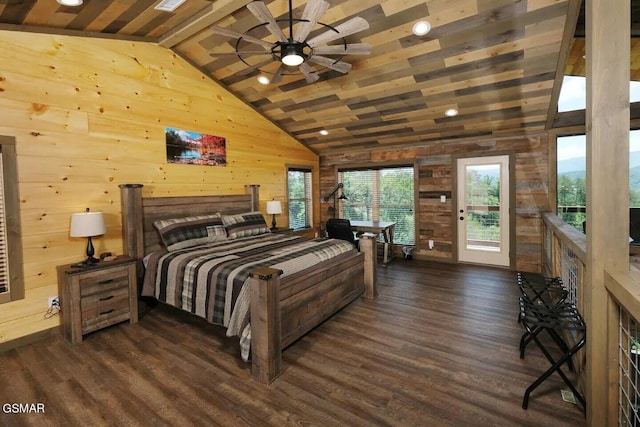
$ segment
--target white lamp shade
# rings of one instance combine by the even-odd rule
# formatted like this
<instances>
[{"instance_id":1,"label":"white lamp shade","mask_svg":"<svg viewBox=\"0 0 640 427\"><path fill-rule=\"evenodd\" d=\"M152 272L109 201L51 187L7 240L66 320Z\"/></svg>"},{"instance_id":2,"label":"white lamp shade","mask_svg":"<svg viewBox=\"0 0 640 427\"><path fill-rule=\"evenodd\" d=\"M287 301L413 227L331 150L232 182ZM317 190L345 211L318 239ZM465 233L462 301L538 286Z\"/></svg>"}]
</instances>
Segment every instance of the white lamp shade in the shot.
<instances>
[{"instance_id":1,"label":"white lamp shade","mask_svg":"<svg viewBox=\"0 0 640 427\"><path fill-rule=\"evenodd\" d=\"M282 212L282 206L280 201L276 201L274 200L272 201L268 201L266 206L267 214L281 214Z\"/></svg>"},{"instance_id":2,"label":"white lamp shade","mask_svg":"<svg viewBox=\"0 0 640 427\"><path fill-rule=\"evenodd\" d=\"M91 237L105 234L106 230L103 213L101 212L86 212L82 213L76 213L71 216L70 235L72 237Z\"/></svg>"}]
</instances>

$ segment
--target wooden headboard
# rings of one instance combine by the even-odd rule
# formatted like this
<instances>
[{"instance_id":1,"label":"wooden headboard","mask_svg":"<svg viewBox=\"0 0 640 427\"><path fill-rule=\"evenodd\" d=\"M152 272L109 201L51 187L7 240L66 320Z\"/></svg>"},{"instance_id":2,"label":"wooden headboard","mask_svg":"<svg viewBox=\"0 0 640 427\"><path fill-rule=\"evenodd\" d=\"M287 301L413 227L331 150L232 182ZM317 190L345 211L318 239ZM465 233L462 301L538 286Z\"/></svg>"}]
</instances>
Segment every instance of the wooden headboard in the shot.
<instances>
[{"instance_id":1,"label":"wooden headboard","mask_svg":"<svg viewBox=\"0 0 640 427\"><path fill-rule=\"evenodd\" d=\"M123 248L124 254L134 257L140 260L147 254L162 247L159 234L152 223L158 220L208 214L219 212L223 214L235 214L259 210L259 185L245 185L245 194L233 195L179 196L157 197L142 197L142 184L120 184L121 194Z\"/></svg>"}]
</instances>

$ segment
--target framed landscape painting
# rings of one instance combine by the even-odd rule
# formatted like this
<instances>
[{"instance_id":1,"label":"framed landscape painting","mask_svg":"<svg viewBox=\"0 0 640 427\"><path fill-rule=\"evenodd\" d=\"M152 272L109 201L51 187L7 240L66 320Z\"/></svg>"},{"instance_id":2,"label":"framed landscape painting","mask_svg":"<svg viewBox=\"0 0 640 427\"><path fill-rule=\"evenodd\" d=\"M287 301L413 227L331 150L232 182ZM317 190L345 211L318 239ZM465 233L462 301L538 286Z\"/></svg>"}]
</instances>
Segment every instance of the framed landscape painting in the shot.
<instances>
[{"instance_id":1,"label":"framed landscape painting","mask_svg":"<svg viewBox=\"0 0 640 427\"><path fill-rule=\"evenodd\" d=\"M226 166L226 138L224 137L211 135L171 128L165 128L166 150L167 163L189 164L212 166Z\"/></svg>"}]
</instances>

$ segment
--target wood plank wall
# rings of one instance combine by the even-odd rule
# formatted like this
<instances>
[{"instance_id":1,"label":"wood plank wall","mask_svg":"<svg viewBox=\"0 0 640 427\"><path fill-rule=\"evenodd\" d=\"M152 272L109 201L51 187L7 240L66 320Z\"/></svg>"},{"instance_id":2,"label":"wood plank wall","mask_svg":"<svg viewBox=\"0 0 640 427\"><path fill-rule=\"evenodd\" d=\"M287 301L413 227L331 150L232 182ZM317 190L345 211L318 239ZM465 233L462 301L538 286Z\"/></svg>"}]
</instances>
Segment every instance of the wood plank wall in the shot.
<instances>
[{"instance_id":1,"label":"wood plank wall","mask_svg":"<svg viewBox=\"0 0 640 427\"><path fill-rule=\"evenodd\" d=\"M549 210L549 169L548 138L547 134L536 136L521 136L469 141L444 141L436 143L422 144L389 150L381 149L369 152L352 152L342 155L320 156L320 194L324 196L330 193L337 183L337 169L348 165L379 164L398 164L417 163L419 171L418 184L419 199L416 204L417 240L414 256L417 258L456 261L455 201L451 198L455 195L456 182L454 174L456 158L513 153L515 158L515 176L516 214L516 268L524 271L539 272L541 267L542 222L540 213ZM321 218L323 222L330 217L328 209L332 202L321 204ZM447 202L443 204L439 201L441 193L447 195ZM427 249L429 239L434 240L434 250Z\"/></svg>"},{"instance_id":2,"label":"wood plank wall","mask_svg":"<svg viewBox=\"0 0 640 427\"><path fill-rule=\"evenodd\" d=\"M87 240L68 237L70 215L88 208L105 213L107 228L106 236L94 238L97 253L108 251L122 253L119 183L143 183L145 195L243 194L245 184L260 184L261 209L264 213L266 201L273 199L285 201L285 164L318 166L318 157L167 49L152 44L17 32L0 31L0 134L15 137L17 141L19 188L23 237L26 299L0 306L0 344L51 328L59 324L59 318L43 319L49 296L57 295L56 265L83 260ZM227 167L218 167L166 164L164 127L173 127L227 137ZM278 226L287 224L286 214L278 217Z\"/></svg>"}]
</instances>

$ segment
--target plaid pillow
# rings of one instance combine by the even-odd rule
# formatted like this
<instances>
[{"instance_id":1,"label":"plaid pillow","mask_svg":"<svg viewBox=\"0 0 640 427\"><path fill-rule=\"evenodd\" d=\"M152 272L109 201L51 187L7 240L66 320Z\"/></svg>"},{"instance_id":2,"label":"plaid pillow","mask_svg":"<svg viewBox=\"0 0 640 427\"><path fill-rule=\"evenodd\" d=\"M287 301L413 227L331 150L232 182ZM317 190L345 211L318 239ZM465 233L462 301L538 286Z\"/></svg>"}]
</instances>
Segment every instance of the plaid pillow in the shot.
<instances>
[{"instance_id":1,"label":"plaid pillow","mask_svg":"<svg viewBox=\"0 0 640 427\"><path fill-rule=\"evenodd\" d=\"M270 231L261 212L256 211L241 214L231 215L221 215L223 223L226 229L227 234L230 239L245 237L269 233Z\"/></svg>"},{"instance_id":2,"label":"plaid pillow","mask_svg":"<svg viewBox=\"0 0 640 427\"><path fill-rule=\"evenodd\" d=\"M158 229L161 238L164 244L169 251L225 240L227 239L226 231L219 214L188 217L155 221L154 226Z\"/></svg>"}]
</instances>

